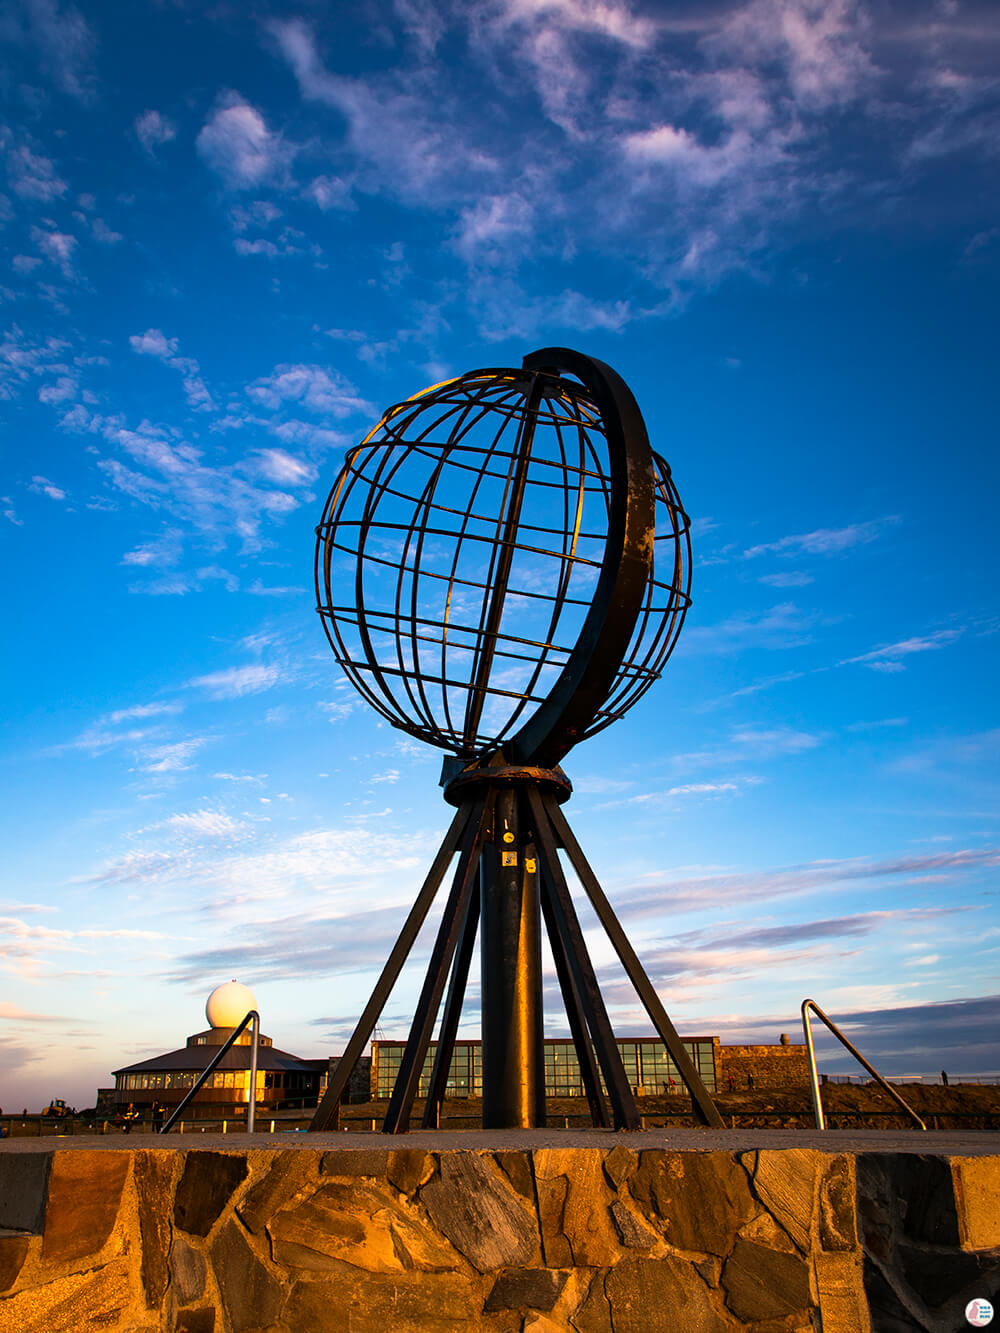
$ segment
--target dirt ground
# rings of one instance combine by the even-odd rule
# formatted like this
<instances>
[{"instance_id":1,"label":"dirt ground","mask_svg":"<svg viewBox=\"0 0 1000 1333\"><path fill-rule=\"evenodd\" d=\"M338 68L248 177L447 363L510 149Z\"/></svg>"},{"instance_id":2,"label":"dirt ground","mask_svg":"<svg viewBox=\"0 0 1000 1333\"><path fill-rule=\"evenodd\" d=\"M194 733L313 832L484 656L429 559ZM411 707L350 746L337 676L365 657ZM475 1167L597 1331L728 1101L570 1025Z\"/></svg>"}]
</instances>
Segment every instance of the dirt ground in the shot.
<instances>
[{"instance_id":1,"label":"dirt ground","mask_svg":"<svg viewBox=\"0 0 1000 1333\"><path fill-rule=\"evenodd\" d=\"M966 1084L951 1087L902 1084L896 1089L931 1130L1000 1130L1000 1086ZM815 1124L810 1092L808 1086L794 1089L716 1093L715 1100L727 1128L813 1128ZM878 1085L828 1083L822 1088L823 1106L829 1128L838 1129L913 1129L914 1123ZM693 1124L688 1096L643 1096L636 1099L645 1127L679 1127ZM580 1127L591 1123L585 1098L549 1099L546 1114L551 1127ZM444 1103L441 1127L468 1128L481 1124L481 1100L463 1099ZM341 1123L345 1128L371 1129L373 1119L380 1125L389 1104L384 1101L342 1106ZM416 1102L411 1123L414 1130L420 1126L424 1103Z\"/></svg>"}]
</instances>

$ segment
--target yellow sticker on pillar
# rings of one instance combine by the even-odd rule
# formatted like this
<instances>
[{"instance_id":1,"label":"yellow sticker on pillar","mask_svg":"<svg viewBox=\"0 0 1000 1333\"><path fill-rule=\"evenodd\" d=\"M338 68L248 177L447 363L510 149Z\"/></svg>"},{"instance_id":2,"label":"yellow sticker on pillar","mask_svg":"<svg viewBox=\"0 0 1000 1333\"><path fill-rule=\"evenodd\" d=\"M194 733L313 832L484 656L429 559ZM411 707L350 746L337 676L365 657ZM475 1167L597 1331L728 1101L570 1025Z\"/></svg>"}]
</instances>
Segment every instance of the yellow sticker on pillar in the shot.
<instances>
[{"instance_id":1,"label":"yellow sticker on pillar","mask_svg":"<svg viewBox=\"0 0 1000 1333\"><path fill-rule=\"evenodd\" d=\"M525 863L525 871L530 874L535 874L537 869L537 863L535 858L527 857Z\"/></svg>"},{"instance_id":2,"label":"yellow sticker on pillar","mask_svg":"<svg viewBox=\"0 0 1000 1333\"><path fill-rule=\"evenodd\" d=\"M502 867L518 866L518 857L516 851L502 851Z\"/></svg>"}]
</instances>

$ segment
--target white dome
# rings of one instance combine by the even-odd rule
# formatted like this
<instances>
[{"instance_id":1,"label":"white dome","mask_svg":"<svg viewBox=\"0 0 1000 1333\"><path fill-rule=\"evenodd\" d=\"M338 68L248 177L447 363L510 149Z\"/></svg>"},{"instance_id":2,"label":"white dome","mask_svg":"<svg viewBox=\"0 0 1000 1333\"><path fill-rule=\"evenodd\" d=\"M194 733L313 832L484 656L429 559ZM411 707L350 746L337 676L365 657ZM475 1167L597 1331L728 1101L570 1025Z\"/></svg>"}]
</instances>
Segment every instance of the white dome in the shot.
<instances>
[{"instance_id":1,"label":"white dome","mask_svg":"<svg viewBox=\"0 0 1000 1333\"><path fill-rule=\"evenodd\" d=\"M237 1026L246 1015L248 1011L257 1009L257 1001L252 991L246 986L234 979L215 988L208 998L205 1011L207 1020L212 1028L232 1028Z\"/></svg>"}]
</instances>

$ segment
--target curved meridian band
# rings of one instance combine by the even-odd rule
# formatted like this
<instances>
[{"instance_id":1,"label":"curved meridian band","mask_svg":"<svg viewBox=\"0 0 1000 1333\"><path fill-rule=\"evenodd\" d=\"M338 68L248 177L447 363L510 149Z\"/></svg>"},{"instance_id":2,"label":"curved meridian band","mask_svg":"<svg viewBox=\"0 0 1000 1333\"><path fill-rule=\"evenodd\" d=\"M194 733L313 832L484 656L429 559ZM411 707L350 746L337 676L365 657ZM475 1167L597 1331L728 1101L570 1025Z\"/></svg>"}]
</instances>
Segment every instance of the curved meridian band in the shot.
<instances>
[{"instance_id":1,"label":"curved meridian band","mask_svg":"<svg viewBox=\"0 0 1000 1333\"><path fill-rule=\"evenodd\" d=\"M609 532L595 594L576 643L554 687L521 729L502 746L515 763L553 768L584 734L606 699L630 644L652 568L655 502L654 463L645 425L634 397L622 378L607 364L568 348L544 348L526 355L522 367L536 374L558 376L564 371L576 376L591 393L605 427L609 454L610 480Z\"/></svg>"}]
</instances>

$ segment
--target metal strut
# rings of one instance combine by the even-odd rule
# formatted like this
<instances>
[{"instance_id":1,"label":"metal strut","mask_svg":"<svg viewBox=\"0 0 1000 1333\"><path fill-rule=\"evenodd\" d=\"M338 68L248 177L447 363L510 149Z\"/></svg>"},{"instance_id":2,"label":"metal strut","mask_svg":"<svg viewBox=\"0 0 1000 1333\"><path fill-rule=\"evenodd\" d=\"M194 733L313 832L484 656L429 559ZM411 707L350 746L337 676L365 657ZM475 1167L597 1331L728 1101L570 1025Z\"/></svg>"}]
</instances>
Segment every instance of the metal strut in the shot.
<instances>
[{"instance_id":1,"label":"metal strut","mask_svg":"<svg viewBox=\"0 0 1000 1333\"><path fill-rule=\"evenodd\" d=\"M483 1122L485 1127L533 1127L545 1124L542 991L540 940L544 920L593 1125L637 1130L641 1122L559 857L560 846L566 853L651 1020L691 1095L694 1115L700 1123L721 1128L722 1119L557 804L569 786L550 772L507 768L499 758L492 768L465 771L454 787L462 802L381 976L309 1128L335 1129L347 1084L403 966L456 851L459 857L382 1129L394 1135L407 1132L446 982L448 988L422 1120L423 1128L438 1126L477 935L482 934Z\"/></svg>"}]
</instances>

